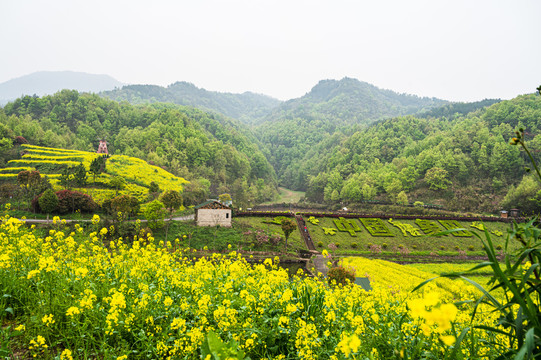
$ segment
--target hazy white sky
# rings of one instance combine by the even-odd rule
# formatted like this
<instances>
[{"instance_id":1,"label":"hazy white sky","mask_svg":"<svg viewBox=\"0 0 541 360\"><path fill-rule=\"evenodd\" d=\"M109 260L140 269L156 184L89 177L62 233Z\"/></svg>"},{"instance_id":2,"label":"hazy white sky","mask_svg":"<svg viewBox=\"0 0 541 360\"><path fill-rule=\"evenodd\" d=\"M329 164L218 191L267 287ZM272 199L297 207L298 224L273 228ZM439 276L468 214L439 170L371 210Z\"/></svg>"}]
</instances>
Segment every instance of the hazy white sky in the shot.
<instances>
[{"instance_id":1,"label":"hazy white sky","mask_svg":"<svg viewBox=\"0 0 541 360\"><path fill-rule=\"evenodd\" d=\"M0 8L0 83L32 72L46 70L69 70L111 75L121 82L164 85L179 81L188 81L209 90L232 92L254 91L282 99L303 96L321 79L338 79L348 76L394 91L458 101L473 101L485 98L511 98L521 94L534 92L541 83L541 0L414 0L309 0L181 0L127 1L105 0L1 0Z\"/></svg>"}]
</instances>

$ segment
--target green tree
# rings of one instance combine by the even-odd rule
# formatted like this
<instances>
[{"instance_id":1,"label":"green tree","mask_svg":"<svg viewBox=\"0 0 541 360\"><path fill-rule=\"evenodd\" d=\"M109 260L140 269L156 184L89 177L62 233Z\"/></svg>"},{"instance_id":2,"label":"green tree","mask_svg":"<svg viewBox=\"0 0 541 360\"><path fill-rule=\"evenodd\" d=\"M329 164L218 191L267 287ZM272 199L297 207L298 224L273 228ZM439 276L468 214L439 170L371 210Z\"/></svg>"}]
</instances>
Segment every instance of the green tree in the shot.
<instances>
[{"instance_id":1,"label":"green tree","mask_svg":"<svg viewBox=\"0 0 541 360\"><path fill-rule=\"evenodd\" d=\"M173 211L179 209L183 204L183 199L181 194L177 191L171 190L167 190L161 197L161 201L168 210L169 208L170 216L170 220L172 219L172 215Z\"/></svg>"},{"instance_id":2,"label":"green tree","mask_svg":"<svg viewBox=\"0 0 541 360\"><path fill-rule=\"evenodd\" d=\"M281 228L285 236L285 252L287 252L287 249L288 239L290 235L297 227L296 223L292 220L288 218L286 218L281 221Z\"/></svg>"},{"instance_id":3,"label":"green tree","mask_svg":"<svg viewBox=\"0 0 541 360\"><path fill-rule=\"evenodd\" d=\"M397 199L396 199L398 204L407 205L409 203L407 195L405 192L406 191L402 191L397 195Z\"/></svg>"},{"instance_id":4,"label":"green tree","mask_svg":"<svg viewBox=\"0 0 541 360\"><path fill-rule=\"evenodd\" d=\"M154 200L158 198L160 191L159 185L156 182L152 181L151 182L149 185L148 199L150 200Z\"/></svg>"},{"instance_id":5,"label":"green tree","mask_svg":"<svg viewBox=\"0 0 541 360\"><path fill-rule=\"evenodd\" d=\"M33 170L35 171L22 171L18 173L17 178L18 185L23 189L23 196L25 201L29 202L33 197L46 189L48 187L44 187L46 184L43 183L41 175L39 171Z\"/></svg>"},{"instance_id":6,"label":"green tree","mask_svg":"<svg viewBox=\"0 0 541 360\"><path fill-rule=\"evenodd\" d=\"M156 193L160 192L160 190L159 186L155 181L151 181L150 185L149 186L149 192L152 193Z\"/></svg>"},{"instance_id":7,"label":"green tree","mask_svg":"<svg viewBox=\"0 0 541 360\"><path fill-rule=\"evenodd\" d=\"M219 201L225 204L227 204L231 202L232 200L232 198L230 194L226 193L222 194L221 193L218 197Z\"/></svg>"},{"instance_id":8,"label":"green tree","mask_svg":"<svg viewBox=\"0 0 541 360\"><path fill-rule=\"evenodd\" d=\"M148 226L152 229L157 229L161 228L165 225L164 220L166 212L164 205L161 201L157 200L153 200L153 201L149 203L146 207L144 211L144 215L148 222Z\"/></svg>"},{"instance_id":9,"label":"green tree","mask_svg":"<svg viewBox=\"0 0 541 360\"><path fill-rule=\"evenodd\" d=\"M89 168L89 172L93 175L93 182L95 182L96 175L98 175L104 172L105 172L106 161L106 157L102 156L98 156L94 158L90 164Z\"/></svg>"},{"instance_id":10,"label":"green tree","mask_svg":"<svg viewBox=\"0 0 541 360\"><path fill-rule=\"evenodd\" d=\"M60 177L60 183L65 189L70 190L73 188L76 182L75 178L75 174L73 172L73 167L64 167L62 171Z\"/></svg>"},{"instance_id":11,"label":"green tree","mask_svg":"<svg viewBox=\"0 0 541 360\"><path fill-rule=\"evenodd\" d=\"M41 209L41 210L47 214L47 223L49 223L49 214L55 210L57 208L59 201L58 197L52 189L48 189L39 197L38 202Z\"/></svg>"},{"instance_id":12,"label":"green tree","mask_svg":"<svg viewBox=\"0 0 541 360\"><path fill-rule=\"evenodd\" d=\"M81 162L80 164L76 166L73 170L75 184L80 187L82 187L86 184L87 178L87 172L85 167Z\"/></svg>"},{"instance_id":13,"label":"green tree","mask_svg":"<svg viewBox=\"0 0 541 360\"><path fill-rule=\"evenodd\" d=\"M430 190L444 190L448 188L446 187L452 183L448 179L448 172L440 167L433 167L426 172L424 179L429 186Z\"/></svg>"},{"instance_id":14,"label":"green tree","mask_svg":"<svg viewBox=\"0 0 541 360\"><path fill-rule=\"evenodd\" d=\"M126 187L126 182L124 178L120 176L116 176L109 181L109 185L115 188L115 197L118 196L118 192Z\"/></svg>"},{"instance_id":15,"label":"green tree","mask_svg":"<svg viewBox=\"0 0 541 360\"><path fill-rule=\"evenodd\" d=\"M121 212L120 220L126 220L129 216L138 214L139 209L140 205L138 200L134 197L127 195L121 195L112 199L110 203L111 212L118 217L118 213Z\"/></svg>"},{"instance_id":16,"label":"green tree","mask_svg":"<svg viewBox=\"0 0 541 360\"><path fill-rule=\"evenodd\" d=\"M508 191L502 202L502 206L506 209L519 208L524 214L531 215L541 213L541 192L539 184L539 181L532 176L525 176L517 186L511 186Z\"/></svg>"}]
</instances>

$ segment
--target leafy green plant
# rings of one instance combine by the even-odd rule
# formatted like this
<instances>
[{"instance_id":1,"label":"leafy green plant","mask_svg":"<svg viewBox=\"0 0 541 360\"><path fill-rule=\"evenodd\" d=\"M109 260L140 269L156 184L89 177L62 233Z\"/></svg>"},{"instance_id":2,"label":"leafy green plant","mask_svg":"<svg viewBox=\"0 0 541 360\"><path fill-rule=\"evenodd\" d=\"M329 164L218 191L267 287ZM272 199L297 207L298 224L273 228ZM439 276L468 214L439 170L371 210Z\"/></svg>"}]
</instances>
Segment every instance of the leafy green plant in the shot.
<instances>
[{"instance_id":1,"label":"leafy green plant","mask_svg":"<svg viewBox=\"0 0 541 360\"><path fill-rule=\"evenodd\" d=\"M213 331L209 331L206 338L201 347L202 356L204 359L223 360L229 359L242 360L249 360L249 357L245 357L245 353L240 348L238 344L234 339L226 343Z\"/></svg>"},{"instance_id":2,"label":"leafy green plant","mask_svg":"<svg viewBox=\"0 0 541 360\"><path fill-rule=\"evenodd\" d=\"M495 312L500 314L499 321L492 326L476 326L483 329L507 338L508 349L497 359L532 359L541 357L541 311L539 306L541 297L541 230L537 225L539 221L536 217L525 223L513 223L513 229L509 232L506 242L506 253L504 261L500 262L490 234L488 230L484 229L484 237L476 233L473 234L481 241L488 260L463 273L442 274L443 277L462 278L476 287L483 295L476 301L472 317L475 317L480 304L485 304ZM487 290L474 281L463 275L489 266L493 275L490 282L491 288ZM512 140L510 145L521 145L529 157L541 182L541 174L524 141L524 131L521 127ZM510 241L517 241L522 245L515 253L508 252ZM434 279L430 279L420 284L417 289ZM538 90L541 95L541 86ZM494 293L498 292L499 296Z\"/></svg>"}]
</instances>

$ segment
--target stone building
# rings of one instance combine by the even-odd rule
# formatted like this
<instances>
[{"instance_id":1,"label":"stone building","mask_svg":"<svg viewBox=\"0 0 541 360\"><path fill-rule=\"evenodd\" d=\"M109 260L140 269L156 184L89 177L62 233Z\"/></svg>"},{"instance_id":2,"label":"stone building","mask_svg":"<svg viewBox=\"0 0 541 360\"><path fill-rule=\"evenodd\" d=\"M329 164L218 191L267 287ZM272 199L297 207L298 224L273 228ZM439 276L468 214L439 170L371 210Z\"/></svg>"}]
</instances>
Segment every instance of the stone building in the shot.
<instances>
[{"instance_id":1,"label":"stone building","mask_svg":"<svg viewBox=\"0 0 541 360\"><path fill-rule=\"evenodd\" d=\"M217 226L232 227L232 209L228 206L222 203L217 200L208 200L200 205L195 206L195 221L198 226Z\"/></svg>"}]
</instances>

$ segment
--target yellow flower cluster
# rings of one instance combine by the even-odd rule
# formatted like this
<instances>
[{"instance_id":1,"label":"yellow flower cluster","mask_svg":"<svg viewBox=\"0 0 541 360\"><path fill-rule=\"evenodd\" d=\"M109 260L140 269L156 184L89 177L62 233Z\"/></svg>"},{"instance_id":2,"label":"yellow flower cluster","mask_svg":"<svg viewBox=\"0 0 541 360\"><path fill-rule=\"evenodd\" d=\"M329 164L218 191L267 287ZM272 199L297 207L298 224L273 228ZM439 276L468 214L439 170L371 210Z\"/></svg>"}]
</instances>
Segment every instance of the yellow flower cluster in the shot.
<instances>
[{"instance_id":1,"label":"yellow flower cluster","mask_svg":"<svg viewBox=\"0 0 541 360\"><path fill-rule=\"evenodd\" d=\"M120 155L114 155L109 158L107 165L107 171L115 176L121 176L148 187L152 181L156 182L162 191L172 190L177 191L182 191L182 185L189 182L182 178L175 176L159 167L151 165L143 160L137 158Z\"/></svg>"},{"instance_id":2,"label":"yellow flower cluster","mask_svg":"<svg viewBox=\"0 0 541 360\"><path fill-rule=\"evenodd\" d=\"M197 258L191 249L178 250L156 246L152 237L131 239L131 244L119 239L111 242L114 246L104 247L94 225L91 234L59 228L41 236L26 227L22 221L5 217L0 226L0 281L6 293L17 295L19 317L13 322L27 327L18 343L26 343L32 354L41 357L47 352L49 357L72 358L121 358L200 359L207 334L214 331L226 343L235 341L251 359L338 359L355 358L387 359L403 353L406 358L443 358L449 351L454 334L449 327L450 322L457 330L470 325L470 309L457 309L454 317L445 303L447 298L460 299L450 284L443 288L437 283L430 286L430 292L409 294L406 290L425 278L416 270L375 261L368 267L357 272L360 277L365 273L373 279L374 291L367 292L355 285L330 288L322 277L308 278L291 275L277 264L279 259L267 259L264 263L250 264L236 252ZM473 336L465 337L460 350L466 359L496 358L502 349L485 347L487 343L504 343L494 335L477 329ZM433 292L437 293L439 303L433 306L419 300L419 307L413 300ZM92 349L92 353L71 353L70 349ZM430 336L424 335L423 324L433 329ZM51 349L46 344L62 344ZM12 304L0 303L5 309ZM488 315L482 321L493 321Z\"/></svg>"}]
</instances>

